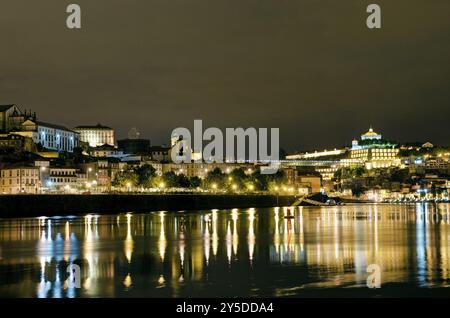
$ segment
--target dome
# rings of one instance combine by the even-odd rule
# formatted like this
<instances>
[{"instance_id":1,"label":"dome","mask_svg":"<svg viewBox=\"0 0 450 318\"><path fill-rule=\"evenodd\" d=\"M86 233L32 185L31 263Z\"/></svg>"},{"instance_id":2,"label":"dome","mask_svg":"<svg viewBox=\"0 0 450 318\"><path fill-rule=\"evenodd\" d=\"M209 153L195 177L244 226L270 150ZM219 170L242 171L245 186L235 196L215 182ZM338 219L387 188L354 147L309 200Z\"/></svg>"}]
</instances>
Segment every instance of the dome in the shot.
<instances>
[{"instance_id":1,"label":"dome","mask_svg":"<svg viewBox=\"0 0 450 318\"><path fill-rule=\"evenodd\" d=\"M381 135L374 131L372 127L370 127L368 131L365 134L361 135L361 139L364 140L381 139Z\"/></svg>"},{"instance_id":2,"label":"dome","mask_svg":"<svg viewBox=\"0 0 450 318\"><path fill-rule=\"evenodd\" d=\"M378 133L374 132L375 131L371 128L370 127L369 131L364 134L364 136L378 136Z\"/></svg>"}]
</instances>

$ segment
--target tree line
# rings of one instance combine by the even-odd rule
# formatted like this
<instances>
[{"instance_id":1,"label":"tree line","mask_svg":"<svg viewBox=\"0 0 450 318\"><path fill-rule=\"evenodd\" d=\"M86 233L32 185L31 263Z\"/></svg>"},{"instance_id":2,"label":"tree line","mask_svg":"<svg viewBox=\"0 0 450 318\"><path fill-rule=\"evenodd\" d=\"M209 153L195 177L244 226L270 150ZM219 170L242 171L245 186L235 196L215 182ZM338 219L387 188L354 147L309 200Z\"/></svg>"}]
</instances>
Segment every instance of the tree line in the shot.
<instances>
[{"instance_id":1,"label":"tree line","mask_svg":"<svg viewBox=\"0 0 450 318\"><path fill-rule=\"evenodd\" d=\"M217 168L207 172L206 176L202 179L197 176L189 177L182 173L176 173L172 171L165 172L160 176L156 174L155 168L152 165L146 164L136 168L131 167L117 173L113 179L112 186L120 188L173 188L200 189L220 191L268 191L280 186L286 180L281 170L274 174L262 174L258 168L250 172L242 168L237 168L228 173L224 173L221 169Z\"/></svg>"}]
</instances>

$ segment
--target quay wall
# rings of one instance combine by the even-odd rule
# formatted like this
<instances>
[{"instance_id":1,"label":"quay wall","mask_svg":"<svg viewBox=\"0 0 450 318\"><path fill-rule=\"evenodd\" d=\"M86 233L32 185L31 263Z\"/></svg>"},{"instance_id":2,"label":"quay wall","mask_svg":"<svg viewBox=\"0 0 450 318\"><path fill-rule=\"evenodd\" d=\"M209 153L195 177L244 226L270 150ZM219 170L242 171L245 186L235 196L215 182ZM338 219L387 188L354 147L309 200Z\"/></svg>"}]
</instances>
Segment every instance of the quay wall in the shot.
<instances>
[{"instance_id":1,"label":"quay wall","mask_svg":"<svg viewBox=\"0 0 450 318\"><path fill-rule=\"evenodd\" d=\"M257 195L225 195L203 194L99 194L97 195L0 195L0 218L11 217L38 216L59 216L85 214L87 213L110 214L132 212L167 211L181 211L215 209L288 206L295 202L295 196Z\"/></svg>"}]
</instances>

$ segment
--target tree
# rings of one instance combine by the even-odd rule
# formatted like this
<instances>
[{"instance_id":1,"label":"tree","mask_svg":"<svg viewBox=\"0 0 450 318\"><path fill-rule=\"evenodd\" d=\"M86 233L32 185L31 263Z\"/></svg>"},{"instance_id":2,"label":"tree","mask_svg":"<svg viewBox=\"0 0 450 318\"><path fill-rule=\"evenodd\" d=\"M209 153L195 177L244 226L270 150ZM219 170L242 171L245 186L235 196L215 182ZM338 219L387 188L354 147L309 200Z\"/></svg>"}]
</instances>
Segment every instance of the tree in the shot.
<instances>
[{"instance_id":1,"label":"tree","mask_svg":"<svg viewBox=\"0 0 450 318\"><path fill-rule=\"evenodd\" d=\"M364 187L359 183L352 183L351 187L352 195L356 197L360 197L365 191Z\"/></svg>"},{"instance_id":2,"label":"tree","mask_svg":"<svg viewBox=\"0 0 450 318\"><path fill-rule=\"evenodd\" d=\"M145 164L136 169L137 179L137 185L145 188L149 188L153 186L153 180L156 176L156 171L154 167L148 164Z\"/></svg>"},{"instance_id":3,"label":"tree","mask_svg":"<svg viewBox=\"0 0 450 318\"><path fill-rule=\"evenodd\" d=\"M278 171L274 174L262 174L260 170L256 170L258 171L253 172L251 176L251 181L254 185L256 190L267 191L269 190L269 185L272 185L274 188L276 184L278 184L283 183L285 178L283 173L281 172L283 171Z\"/></svg>"},{"instance_id":4,"label":"tree","mask_svg":"<svg viewBox=\"0 0 450 318\"><path fill-rule=\"evenodd\" d=\"M112 183L113 186L118 187L123 187L134 186L138 185L138 175L132 170L127 170L117 173Z\"/></svg>"},{"instance_id":5,"label":"tree","mask_svg":"<svg viewBox=\"0 0 450 318\"><path fill-rule=\"evenodd\" d=\"M201 186L201 179L199 177L195 176L194 176L189 179L189 187L192 188L197 188Z\"/></svg>"},{"instance_id":6,"label":"tree","mask_svg":"<svg viewBox=\"0 0 450 318\"><path fill-rule=\"evenodd\" d=\"M350 168L350 172L353 178L354 177L359 177L363 176L366 171L365 167L361 166L355 166L357 167L352 167Z\"/></svg>"},{"instance_id":7,"label":"tree","mask_svg":"<svg viewBox=\"0 0 450 318\"><path fill-rule=\"evenodd\" d=\"M249 181L249 177L246 174L243 168L239 168L232 170L229 175L230 181L240 189L243 189L246 182L247 183Z\"/></svg>"},{"instance_id":8,"label":"tree","mask_svg":"<svg viewBox=\"0 0 450 318\"><path fill-rule=\"evenodd\" d=\"M162 179L166 187L170 188L177 187L178 183L177 181L178 181L177 175L172 171L168 171L163 174Z\"/></svg>"},{"instance_id":9,"label":"tree","mask_svg":"<svg viewBox=\"0 0 450 318\"><path fill-rule=\"evenodd\" d=\"M185 188L189 188L190 186L190 182L189 178L186 175L182 174L178 174L176 180L177 187Z\"/></svg>"},{"instance_id":10,"label":"tree","mask_svg":"<svg viewBox=\"0 0 450 318\"><path fill-rule=\"evenodd\" d=\"M215 168L207 173L207 177L206 175L204 182L206 187L211 187L214 183L217 187L221 188L225 187L226 180L226 176L225 175L219 168Z\"/></svg>"},{"instance_id":11,"label":"tree","mask_svg":"<svg viewBox=\"0 0 450 318\"><path fill-rule=\"evenodd\" d=\"M409 170L407 169L396 169L391 173L390 178L391 181L394 182L406 183L409 179Z\"/></svg>"}]
</instances>

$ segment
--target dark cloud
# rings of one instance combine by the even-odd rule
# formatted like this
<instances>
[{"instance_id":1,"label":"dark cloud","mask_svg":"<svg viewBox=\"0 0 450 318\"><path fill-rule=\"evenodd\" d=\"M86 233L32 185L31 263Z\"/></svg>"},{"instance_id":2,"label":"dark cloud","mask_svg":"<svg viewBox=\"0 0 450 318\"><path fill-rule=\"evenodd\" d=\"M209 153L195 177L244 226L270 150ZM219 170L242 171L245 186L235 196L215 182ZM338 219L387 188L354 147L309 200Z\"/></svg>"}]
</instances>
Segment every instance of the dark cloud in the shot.
<instances>
[{"instance_id":1,"label":"dark cloud","mask_svg":"<svg viewBox=\"0 0 450 318\"><path fill-rule=\"evenodd\" d=\"M403 140L431 140L437 143L449 144L450 89L450 25L448 0L421 1L417 0L376 1L383 8L383 29L370 31L365 27L366 5L375 1L354 0L127 0L82 0L72 1L50 0L4 0L0 12L0 103L16 103L35 110L42 119L71 126L101 122L116 127L119 136L125 136L128 129L134 126L155 143L166 142L170 131L177 126L191 126L194 119L204 119L205 125L223 127L249 126L262 127L280 127L282 145L291 150L303 148L328 147L347 144L370 124L389 138ZM83 29L76 31L65 28L65 7L73 1L81 5Z\"/></svg>"}]
</instances>

